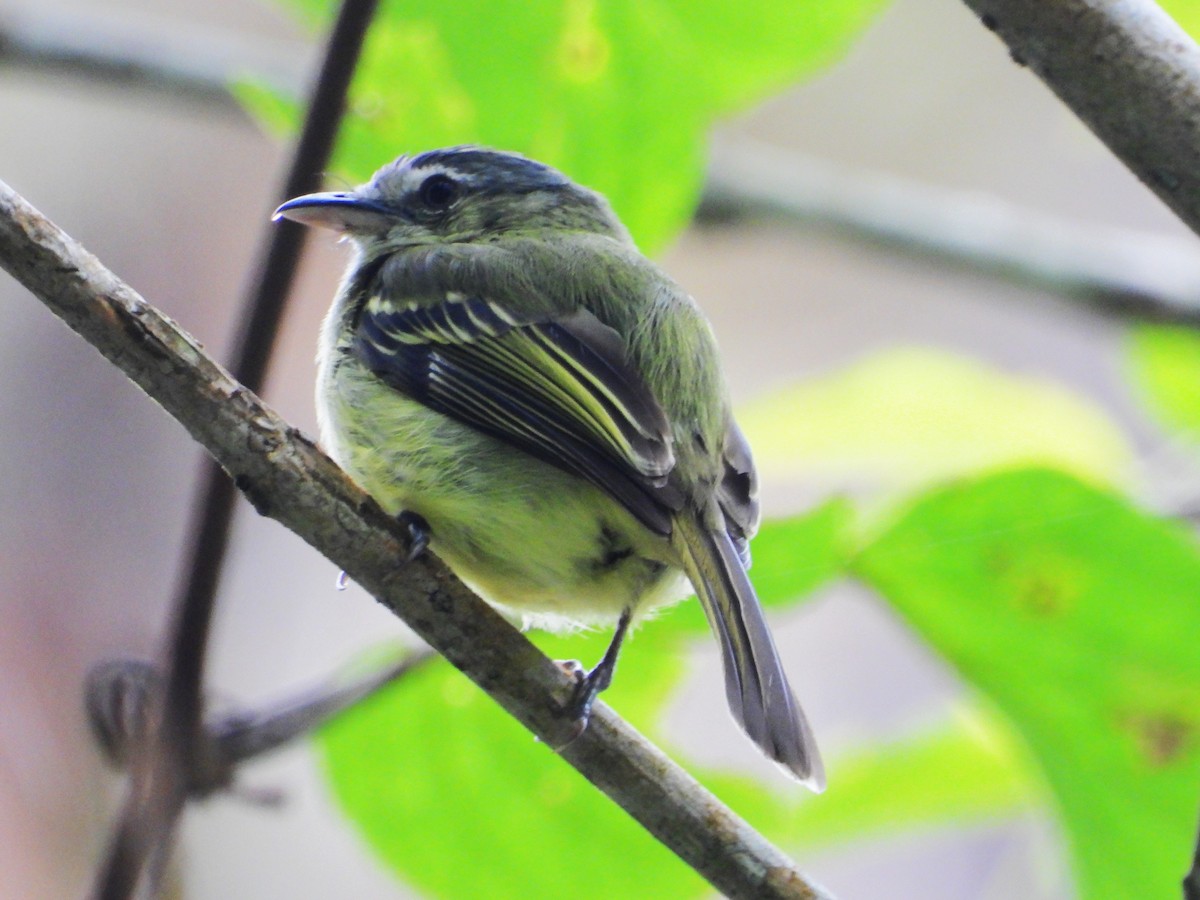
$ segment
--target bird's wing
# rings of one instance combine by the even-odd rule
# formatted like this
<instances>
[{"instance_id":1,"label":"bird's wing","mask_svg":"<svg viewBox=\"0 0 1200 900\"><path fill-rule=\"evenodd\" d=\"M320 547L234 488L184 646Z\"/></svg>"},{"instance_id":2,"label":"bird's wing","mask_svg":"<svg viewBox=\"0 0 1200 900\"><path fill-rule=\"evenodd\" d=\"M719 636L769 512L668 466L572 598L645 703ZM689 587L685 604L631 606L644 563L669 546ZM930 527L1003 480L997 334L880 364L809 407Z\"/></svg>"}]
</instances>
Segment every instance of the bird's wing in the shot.
<instances>
[{"instance_id":1,"label":"bird's wing","mask_svg":"<svg viewBox=\"0 0 1200 900\"><path fill-rule=\"evenodd\" d=\"M749 569L750 561L749 539L756 533L761 515L758 497L758 480L749 445L737 423L730 417L726 426L722 456L722 477L717 489L717 500L724 517L729 535L744 566Z\"/></svg>"},{"instance_id":2,"label":"bird's wing","mask_svg":"<svg viewBox=\"0 0 1200 900\"><path fill-rule=\"evenodd\" d=\"M674 464L669 421L648 385L626 361L622 338L590 313L582 310L563 316L522 319L500 305L480 297L454 297L436 305L402 304L376 294L365 303L358 324L353 352L389 386L435 410L467 424L591 482L617 500L650 529L667 536L671 531L671 512L679 508L681 497L667 481Z\"/></svg>"}]
</instances>

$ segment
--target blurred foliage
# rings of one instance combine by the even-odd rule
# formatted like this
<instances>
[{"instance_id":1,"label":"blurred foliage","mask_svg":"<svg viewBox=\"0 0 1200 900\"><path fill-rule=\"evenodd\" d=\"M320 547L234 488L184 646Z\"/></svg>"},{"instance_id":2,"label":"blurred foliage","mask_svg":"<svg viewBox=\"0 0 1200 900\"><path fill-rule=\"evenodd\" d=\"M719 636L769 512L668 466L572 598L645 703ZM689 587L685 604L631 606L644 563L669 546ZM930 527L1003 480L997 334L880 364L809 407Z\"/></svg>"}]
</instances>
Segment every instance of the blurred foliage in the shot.
<instances>
[{"instance_id":1,"label":"blurred foliage","mask_svg":"<svg viewBox=\"0 0 1200 900\"><path fill-rule=\"evenodd\" d=\"M933 646L1011 718L1037 759L1055 797L1075 858L1081 896L1092 898L1167 897L1175 891L1192 850L1200 783L1200 658L1193 641L1200 632L1200 557L1195 537L1187 528L1142 514L1120 498L1054 471L1022 470L959 483L922 496L854 561L853 570L878 589Z\"/></svg>"},{"instance_id":2,"label":"blurred foliage","mask_svg":"<svg viewBox=\"0 0 1200 900\"><path fill-rule=\"evenodd\" d=\"M947 719L910 736L865 745L836 759L831 774L838 788L817 800L799 805L775 837L810 847L883 836L918 827L977 824L1013 815L1046 801L1033 764L1009 724L981 702L957 707Z\"/></svg>"},{"instance_id":3,"label":"blurred foliage","mask_svg":"<svg viewBox=\"0 0 1200 900\"><path fill-rule=\"evenodd\" d=\"M1131 342L1131 357L1134 379L1144 391L1150 406L1168 426L1181 432L1194 444L1200 445L1200 333L1193 329L1163 325L1142 325L1134 330Z\"/></svg>"},{"instance_id":4,"label":"blurred foliage","mask_svg":"<svg viewBox=\"0 0 1200 900\"><path fill-rule=\"evenodd\" d=\"M327 727L320 738L325 762L336 796L379 855L414 885L443 897L699 897L710 891L701 879L491 701L444 662L405 680ZM657 737L665 708L684 675L688 646L706 626L696 603L670 609L640 629L621 658L620 675L603 698L644 731ZM790 568L790 576L774 576L776 592L808 591L841 567L841 534L849 521L844 505L835 502L780 526L780 533L804 548L803 562ZM611 635L595 632L571 637L537 636L538 644L552 656L598 659ZM755 802L762 818L781 824L777 787L746 781L743 798ZM468 864L478 848L486 848L487 865ZM794 803L801 790L793 785L788 793Z\"/></svg>"},{"instance_id":5,"label":"blurred foliage","mask_svg":"<svg viewBox=\"0 0 1200 900\"><path fill-rule=\"evenodd\" d=\"M1194 38L1200 38L1200 4L1193 0L1158 0L1160 6L1175 19L1178 24Z\"/></svg>"},{"instance_id":6,"label":"blurred foliage","mask_svg":"<svg viewBox=\"0 0 1200 900\"><path fill-rule=\"evenodd\" d=\"M972 687L961 707L914 734L845 750L829 761L831 789L818 799L785 782L690 766L746 818L782 845L813 847L906 829L956 826L1035 809L1058 814L1083 899L1172 895L1189 860L1200 784L1200 660L1190 644L1200 629L1200 554L1193 534L1139 511L1117 493L1132 456L1118 428L1086 401L1043 379L1017 377L931 349L900 349L879 354L839 373L782 390L747 409L744 421L767 479L847 484L892 506L868 518L846 497L764 527L754 544L753 579L765 603L783 612L838 578L857 578L872 586ZM458 143L481 143L529 153L607 194L644 249L657 250L688 222L702 182L705 132L717 117L735 111L834 60L882 4L881 0L686 2L682 0L543 0L448 4L386 1L359 73L336 170L357 182L399 153ZM440 897L619 896L690 897L708 894L706 885L448 666L425 668L327 727L317 740L335 797L378 855L408 883ZM697 603L684 603L644 625L629 645L608 702L661 742L664 715L686 673L689 649L708 632ZM1200 341L1193 332L1146 326L1132 343L1133 371L1163 420L1194 435L1200 424ZM264 120L282 129L298 121L296 105L257 86L242 85L241 96ZM556 657L600 658L608 633L539 639ZM315 24L327 22L331 0L285 0ZM1195 3L1166 3L1185 26L1195 25Z\"/></svg>"},{"instance_id":7,"label":"blurred foliage","mask_svg":"<svg viewBox=\"0 0 1200 900\"><path fill-rule=\"evenodd\" d=\"M584 900L624 897L687 898L706 895L706 883L611 802L447 663L426 666L325 729L320 741L334 794L373 848L408 883L432 896L468 898L521 898L567 896ZM661 658L663 671L655 671L655 657L642 655L639 668L647 678L670 678L671 660Z\"/></svg>"},{"instance_id":8,"label":"blurred foliage","mask_svg":"<svg viewBox=\"0 0 1200 900\"><path fill-rule=\"evenodd\" d=\"M370 34L353 90L353 113L345 126L333 168L354 182L364 181L380 166L401 154L469 142L522 152L556 166L576 180L605 194L642 248L653 253L685 227L694 212L702 182L707 131L716 118L748 106L835 59L884 4L883 0L740 0L493 0L452 4L434 0L385 1ZM260 87L244 85L241 96L261 118L278 126L295 126L301 114L295 104ZM329 0L286 0L314 22L327 21L333 5Z\"/></svg>"},{"instance_id":9,"label":"blurred foliage","mask_svg":"<svg viewBox=\"0 0 1200 900\"><path fill-rule=\"evenodd\" d=\"M1049 464L1091 480L1108 483L1122 479L1132 455L1120 431L1098 408L1047 379L1012 375L960 356L932 348L902 347L882 351L839 371L779 389L756 400L739 412L739 422L751 443L763 482L785 482L799 476L810 482L862 484L906 489L999 466Z\"/></svg>"}]
</instances>

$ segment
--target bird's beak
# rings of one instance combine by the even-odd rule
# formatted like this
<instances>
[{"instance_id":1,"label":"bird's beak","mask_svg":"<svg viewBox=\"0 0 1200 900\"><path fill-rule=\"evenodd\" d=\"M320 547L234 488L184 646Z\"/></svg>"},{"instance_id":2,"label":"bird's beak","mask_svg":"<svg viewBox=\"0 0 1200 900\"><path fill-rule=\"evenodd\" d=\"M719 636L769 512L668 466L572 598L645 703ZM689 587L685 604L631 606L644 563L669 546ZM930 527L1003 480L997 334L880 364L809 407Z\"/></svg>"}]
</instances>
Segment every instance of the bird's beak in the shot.
<instances>
[{"instance_id":1,"label":"bird's beak","mask_svg":"<svg viewBox=\"0 0 1200 900\"><path fill-rule=\"evenodd\" d=\"M328 228L340 232L365 232L386 230L389 222L395 219L395 213L376 201L364 198L353 192L325 192L304 195L290 200L279 206L272 216L273 221L286 218L304 225Z\"/></svg>"}]
</instances>

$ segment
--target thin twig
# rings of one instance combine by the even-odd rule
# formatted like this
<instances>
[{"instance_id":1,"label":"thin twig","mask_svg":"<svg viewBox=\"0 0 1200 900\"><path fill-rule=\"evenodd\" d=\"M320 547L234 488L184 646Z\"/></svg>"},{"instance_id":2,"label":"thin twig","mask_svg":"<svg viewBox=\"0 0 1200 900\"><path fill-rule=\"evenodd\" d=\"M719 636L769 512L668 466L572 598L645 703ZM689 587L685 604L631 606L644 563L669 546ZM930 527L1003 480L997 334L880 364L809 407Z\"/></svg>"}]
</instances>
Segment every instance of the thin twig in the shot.
<instances>
[{"instance_id":1,"label":"thin twig","mask_svg":"<svg viewBox=\"0 0 1200 900\"><path fill-rule=\"evenodd\" d=\"M9 188L0 183L0 264L184 425L233 477L260 513L275 518L327 556L541 739L725 895L734 898L823 898L829 895L805 879L792 862L601 702L594 710L589 727L570 744L574 723L564 716L576 684L488 605L475 596L435 558L426 554L407 567L396 565L408 549L405 532L325 456L206 355L199 346Z\"/></svg>"},{"instance_id":2,"label":"thin twig","mask_svg":"<svg viewBox=\"0 0 1200 900\"><path fill-rule=\"evenodd\" d=\"M211 757L212 745L204 740L202 687L207 641L235 505L235 488L220 467L210 461L206 466L200 502L193 518L185 580L176 600L165 662L166 682L159 747L136 755L130 772L131 786L94 891L99 899L120 900L135 891L145 860L164 856L187 794L186 786L195 773L216 771L222 762ZM330 36L325 57L281 199L315 189L331 154L351 80L377 0L344 0ZM243 320L237 328L233 370L252 391L261 387L302 244L303 228L273 228L253 281Z\"/></svg>"},{"instance_id":3,"label":"thin twig","mask_svg":"<svg viewBox=\"0 0 1200 900\"><path fill-rule=\"evenodd\" d=\"M1184 900L1200 900L1200 836L1198 836L1190 868L1182 883L1183 895Z\"/></svg>"},{"instance_id":4,"label":"thin twig","mask_svg":"<svg viewBox=\"0 0 1200 900\"><path fill-rule=\"evenodd\" d=\"M396 662L348 684L319 687L266 711L251 715L240 713L223 716L209 726L208 731L218 746L220 755L231 767L277 748L311 731L437 657L433 651L424 649L409 654Z\"/></svg>"},{"instance_id":5,"label":"thin twig","mask_svg":"<svg viewBox=\"0 0 1200 900\"><path fill-rule=\"evenodd\" d=\"M206 720L200 739L208 746L207 756L216 762L208 768L188 773L186 795L199 798L231 787L239 765L307 734L438 656L430 649L408 653L399 660L349 682L341 678L255 712L236 710ZM89 673L85 695L89 721L108 760L117 768L124 769L159 738L166 675L147 660L120 659L101 662Z\"/></svg>"}]
</instances>

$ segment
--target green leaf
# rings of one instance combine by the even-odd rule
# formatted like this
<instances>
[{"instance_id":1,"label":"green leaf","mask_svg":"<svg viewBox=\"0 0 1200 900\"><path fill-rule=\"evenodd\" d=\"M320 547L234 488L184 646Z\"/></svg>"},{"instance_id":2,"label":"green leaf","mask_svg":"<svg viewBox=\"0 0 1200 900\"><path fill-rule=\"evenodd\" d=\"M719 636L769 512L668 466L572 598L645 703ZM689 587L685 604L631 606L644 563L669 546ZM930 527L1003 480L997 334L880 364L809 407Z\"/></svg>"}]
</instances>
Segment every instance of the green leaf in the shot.
<instances>
[{"instance_id":1,"label":"green leaf","mask_svg":"<svg viewBox=\"0 0 1200 900\"><path fill-rule=\"evenodd\" d=\"M416 671L380 695L346 713L319 733L326 773L338 801L379 857L406 882L431 896L447 898L516 898L568 896L581 900L632 897L694 898L709 893L704 881L532 736L452 667L438 663Z\"/></svg>"},{"instance_id":2,"label":"green leaf","mask_svg":"<svg viewBox=\"0 0 1200 900\"><path fill-rule=\"evenodd\" d=\"M801 515L764 522L752 544L753 562L750 575L759 599L766 608L793 604L841 572L854 549L857 538L855 509L847 498L834 498Z\"/></svg>"},{"instance_id":3,"label":"green leaf","mask_svg":"<svg viewBox=\"0 0 1200 900\"><path fill-rule=\"evenodd\" d=\"M362 180L398 154L460 143L477 143L520 151L559 167L575 179L606 194L643 249L657 250L690 220L702 181L705 135L714 120L778 90L834 60L883 5L883 0L824 0L799 4L785 0L497 0L455 3L409 0L384 4L371 31L353 91L353 115L345 127L335 167L352 180ZM308 16L321 7L328 17L332 2L288 0L287 4ZM252 110L265 114L261 91L243 93Z\"/></svg>"},{"instance_id":4,"label":"green leaf","mask_svg":"<svg viewBox=\"0 0 1200 900\"><path fill-rule=\"evenodd\" d=\"M871 356L842 371L785 388L749 404L739 416L765 481L784 482L801 477L827 482L881 483L889 487L907 487L1018 463L1052 465L1093 480L1113 481L1127 468L1131 455L1121 434L1094 404L1046 379L1014 375L947 352L925 348L897 348Z\"/></svg>"},{"instance_id":5,"label":"green leaf","mask_svg":"<svg viewBox=\"0 0 1200 900\"><path fill-rule=\"evenodd\" d=\"M1151 407L1169 426L1186 432L1194 441L1200 440L1200 334L1195 329L1176 326L1146 324L1137 326L1132 333L1130 352L1134 378L1148 399Z\"/></svg>"},{"instance_id":6,"label":"green leaf","mask_svg":"<svg viewBox=\"0 0 1200 900\"><path fill-rule=\"evenodd\" d=\"M1159 5L1174 18L1177 23L1195 40L1200 40L1200 4L1193 0L1159 0Z\"/></svg>"},{"instance_id":7,"label":"green leaf","mask_svg":"<svg viewBox=\"0 0 1200 900\"><path fill-rule=\"evenodd\" d=\"M378 855L408 883L439 897L616 896L697 897L710 892L693 874L452 669L439 662L337 720L319 735L319 745L331 786L339 804ZM761 831L784 846L819 846L908 828L958 824L1013 814L1039 796L1020 747L1002 722L982 709L967 709L923 733L855 750L829 761L835 789L817 799L786 782L769 782L715 769L698 770L700 779ZM833 500L803 516L766 524L755 546L763 595L778 605L806 594L839 572L849 552L854 514L846 500ZM684 672L687 644L707 628L695 602L687 602L642 626L623 654L619 675L604 699L646 732L661 738L660 717ZM598 632L568 637L539 636L539 642L553 657L577 656L590 664L602 654L610 634ZM714 715L723 715L723 697L713 697Z\"/></svg>"},{"instance_id":8,"label":"green leaf","mask_svg":"<svg viewBox=\"0 0 1200 900\"><path fill-rule=\"evenodd\" d=\"M319 747L335 796L377 853L404 881L428 894L444 898L560 896L608 898L616 896L701 897L711 892L695 875L447 665L437 662L346 714L319 734ZM816 847L906 829L993 820L1027 808L1040 794L1015 741L997 717L977 708L959 710L953 717L918 735L858 749L831 762L837 789L817 798L785 782L773 783L720 771L700 771L700 779L768 836L784 846Z\"/></svg>"},{"instance_id":9,"label":"green leaf","mask_svg":"<svg viewBox=\"0 0 1200 900\"><path fill-rule=\"evenodd\" d=\"M1200 785L1200 575L1200 552L1193 536L1180 526L1149 517L1119 497L1053 471L1023 470L991 476L930 493L917 502L855 562L855 568L1014 722L1041 766L1061 812L1084 899L1177 896L1179 879L1191 858Z\"/></svg>"},{"instance_id":10,"label":"green leaf","mask_svg":"<svg viewBox=\"0 0 1200 900\"><path fill-rule=\"evenodd\" d=\"M827 760L831 788L819 797L787 785L773 785L743 775L708 769L694 771L700 781L734 809L742 812L759 831L784 848L803 847L803 851L905 832L962 826L1003 819L1044 803L1045 791L1038 772L1010 726L997 715L978 703L955 709L950 716L917 733L849 749Z\"/></svg>"}]
</instances>

